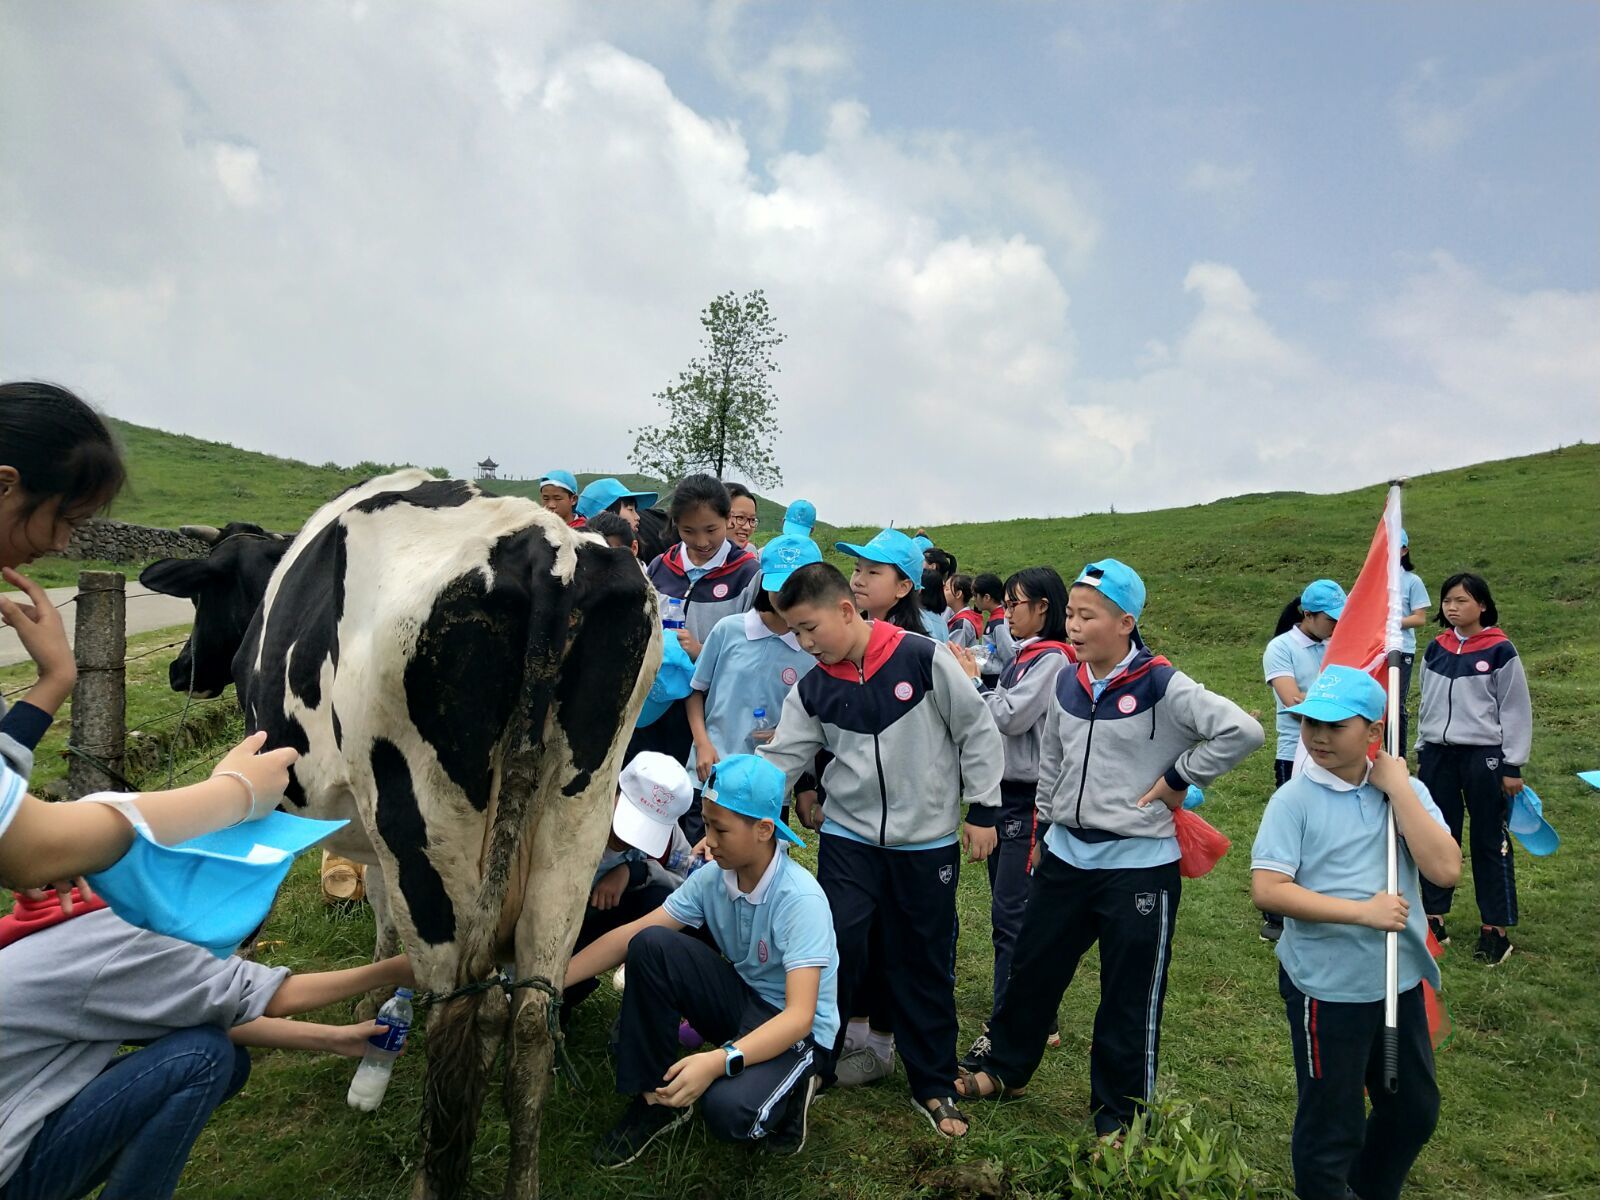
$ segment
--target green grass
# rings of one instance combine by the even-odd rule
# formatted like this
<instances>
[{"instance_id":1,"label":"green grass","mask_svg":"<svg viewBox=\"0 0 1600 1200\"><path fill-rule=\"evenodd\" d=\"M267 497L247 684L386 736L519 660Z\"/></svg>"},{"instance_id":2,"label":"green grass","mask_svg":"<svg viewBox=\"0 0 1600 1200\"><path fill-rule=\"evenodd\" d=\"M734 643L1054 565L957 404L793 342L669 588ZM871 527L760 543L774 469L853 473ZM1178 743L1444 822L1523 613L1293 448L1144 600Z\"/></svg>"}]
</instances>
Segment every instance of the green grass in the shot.
<instances>
[{"instance_id":1,"label":"green grass","mask_svg":"<svg viewBox=\"0 0 1600 1200\"><path fill-rule=\"evenodd\" d=\"M1585 446L1418 478L1406 491L1406 521L1420 573L1433 589L1455 569L1477 569L1492 582L1505 627L1527 662L1537 724L1528 776L1564 840L1556 856L1517 861L1523 921L1509 962L1491 971L1470 961L1474 905L1469 878L1459 893L1443 978L1456 1035L1437 1061L1444 1102L1439 1129L1414 1170L1407 1195L1435 1200L1600 1196L1600 1012L1595 972L1600 933L1598 795L1572 776L1600 764L1594 729L1600 650L1600 448ZM698 1122L631 1168L605 1175L588 1167L588 1149L618 1112L603 1049L616 1001L606 988L577 1011L571 1042L584 1090L558 1085L547 1108L543 1162L548 1196L897 1197L982 1194L965 1179L995 1179L1015 1198L1049 1194L1039 1169L1087 1120L1087 1054L1099 977L1091 954L1062 1005L1063 1048L1050 1052L1025 1101L976 1109L974 1133L960 1146L937 1142L908 1104L903 1082L822 1099L804 1159L778 1163L709 1142ZM1010 570L1046 561L1068 574L1090 559L1114 554L1141 570L1151 595L1143 627L1150 643L1204 683L1272 719L1259 659L1281 605L1314 576L1353 580L1383 503L1380 486L1334 496L1250 496L1182 510L956 526L930 531L970 569ZM1204 1119L1238 1123L1244 1152L1270 1186L1287 1190L1295 1085L1272 953L1255 936L1259 919L1248 900L1248 847L1272 785L1270 744L1209 791L1206 816L1234 840L1234 850L1207 879L1185 882L1162 1043L1160 1094L1192 1103ZM354 1064L276 1052L260 1054L247 1092L220 1111L201 1138L179 1194L193 1197L408 1196L424 1062L418 1054L402 1061L384 1108L374 1117L350 1112L342 1100ZM318 901L314 861L298 864L265 936L264 959L308 970L355 964L371 951L369 913L328 911ZM989 999L988 891L982 868L968 867L961 878L958 995L963 1043L975 1034ZM476 1185L493 1190L503 1177L508 1132L494 1092L476 1148Z\"/></svg>"}]
</instances>

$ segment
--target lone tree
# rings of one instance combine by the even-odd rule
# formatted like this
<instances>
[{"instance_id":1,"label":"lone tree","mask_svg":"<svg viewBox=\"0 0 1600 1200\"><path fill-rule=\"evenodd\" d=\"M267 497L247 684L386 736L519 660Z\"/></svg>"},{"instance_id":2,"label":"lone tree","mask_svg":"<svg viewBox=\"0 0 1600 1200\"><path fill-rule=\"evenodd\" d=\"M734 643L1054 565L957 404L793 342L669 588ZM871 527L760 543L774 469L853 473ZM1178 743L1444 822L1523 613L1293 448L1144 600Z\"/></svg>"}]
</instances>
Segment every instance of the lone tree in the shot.
<instances>
[{"instance_id":1,"label":"lone tree","mask_svg":"<svg viewBox=\"0 0 1600 1200\"><path fill-rule=\"evenodd\" d=\"M776 328L763 292L759 289L740 297L729 291L715 298L701 313L703 353L680 372L677 381L654 395L667 407L665 422L629 431L636 437L630 459L639 471L668 481L699 470L721 478L730 466L755 486L773 486L783 481L771 448L779 432L772 378L779 370L772 353L785 339Z\"/></svg>"}]
</instances>

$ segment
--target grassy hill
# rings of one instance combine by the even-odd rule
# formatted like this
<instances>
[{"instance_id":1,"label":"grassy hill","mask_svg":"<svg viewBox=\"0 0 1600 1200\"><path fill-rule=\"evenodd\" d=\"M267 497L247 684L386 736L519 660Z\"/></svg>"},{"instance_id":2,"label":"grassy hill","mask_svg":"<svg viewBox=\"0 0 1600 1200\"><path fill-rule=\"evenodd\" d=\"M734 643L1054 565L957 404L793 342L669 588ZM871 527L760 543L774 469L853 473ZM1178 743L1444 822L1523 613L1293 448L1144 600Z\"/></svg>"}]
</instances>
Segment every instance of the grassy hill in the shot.
<instances>
[{"instance_id":1,"label":"grassy hill","mask_svg":"<svg viewBox=\"0 0 1600 1200\"><path fill-rule=\"evenodd\" d=\"M1492 971L1470 960L1476 911L1468 867L1451 922L1457 936L1442 965L1455 1036L1437 1058L1444 1106L1438 1131L1414 1171L1406 1195L1432 1200L1595 1196L1600 1162L1600 1007L1594 986L1600 910L1593 865L1600 856L1600 797L1572 775L1600 765L1600 447L1582 446L1415 478L1405 492L1405 519L1418 569L1434 596L1444 576L1468 567L1486 575L1528 670L1535 715L1534 753L1525 773L1564 842L1552 858L1516 858L1522 917L1512 958ZM1090 559L1116 555L1139 569L1151 591L1143 628L1150 644L1207 685L1262 715L1270 744L1209 790L1205 816L1233 839L1233 851L1208 878L1184 883L1161 1051L1160 1095L1190 1103L1208 1124L1234 1123L1269 1195L1287 1195L1294 1083L1272 952L1258 940L1248 890L1249 847L1272 784L1271 705L1259 662L1279 608L1309 580L1326 574L1350 584L1382 507L1381 485L1329 496L1275 493L1168 511L952 526L929 531L970 570L1008 571L1045 562L1068 574ZM588 1148L618 1113L604 1047L618 1001L607 987L575 1013L570 1044L584 1090L558 1084L545 1115L545 1187L564 1197L663 1195L792 1197L1043 1196L1061 1193L1061 1160L1080 1152L1087 1113L1087 1058L1099 974L1091 953L1061 1007L1063 1047L1049 1053L1025 1100L973 1109L974 1133L961 1145L937 1143L907 1103L903 1072L881 1087L823 1097L803 1159L773 1160L711 1143L697 1123L630 1167L604 1176L588 1167ZM219 1111L198 1144L179 1195L263 1197L304 1194L373 1198L407 1194L420 1099L421 1056L402 1059L380 1119L348 1112L341 1100L354 1066L342 1059L260 1053L248 1090ZM302 970L354 965L371 951L369 915L332 913L317 904L315 862L298 864L264 936L263 959ZM989 999L988 885L981 866L962 871L957 995L964 1046L976 1033ZM241 465L264 471L246 489L292 478L225 447L194 461L186 499L217 507L177 518L244 516L227 495ZM477 1187L495 1189L505 1169L506 1126L491 1097L476 1153ZM138 503L158 508L131 438ZM334 478L293 463L305 486ZM328 492L306 496L302 515Z\"/></svg>"}]
</instances>

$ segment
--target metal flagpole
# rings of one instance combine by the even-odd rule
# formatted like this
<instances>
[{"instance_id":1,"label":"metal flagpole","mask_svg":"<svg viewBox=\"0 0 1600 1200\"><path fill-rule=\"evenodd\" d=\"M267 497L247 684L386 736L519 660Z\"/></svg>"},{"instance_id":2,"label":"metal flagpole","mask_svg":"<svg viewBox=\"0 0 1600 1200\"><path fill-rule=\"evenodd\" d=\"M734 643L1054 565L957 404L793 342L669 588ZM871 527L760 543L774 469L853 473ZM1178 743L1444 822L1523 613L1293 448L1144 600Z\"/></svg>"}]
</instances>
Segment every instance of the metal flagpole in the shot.
<instances>
[{"instance_id":1,"label":"metal flagpole","mask_svg":"<svg viewBox=\"0 0 1600 1200\"><path fill-rule=\"evenodd\" d=\"M1387 752L1397 758L1403 755L1399 720L1403 699L1399 685L1402 654L1400 650L1400 566L1401 492L1405 479L1391 480L1385 519L1388 544L1388 613L1386 624L1387 704L1385 738ZM1398 932L1390 931L1385 936L1385 1016L1383 1040L1384 1072L1383 1080L1386 1091L1393 1095L1398 1088ZM1397 829L1391 800L1386 810L1387 892L1399 895Z\"/></svg>"}]
</instances>

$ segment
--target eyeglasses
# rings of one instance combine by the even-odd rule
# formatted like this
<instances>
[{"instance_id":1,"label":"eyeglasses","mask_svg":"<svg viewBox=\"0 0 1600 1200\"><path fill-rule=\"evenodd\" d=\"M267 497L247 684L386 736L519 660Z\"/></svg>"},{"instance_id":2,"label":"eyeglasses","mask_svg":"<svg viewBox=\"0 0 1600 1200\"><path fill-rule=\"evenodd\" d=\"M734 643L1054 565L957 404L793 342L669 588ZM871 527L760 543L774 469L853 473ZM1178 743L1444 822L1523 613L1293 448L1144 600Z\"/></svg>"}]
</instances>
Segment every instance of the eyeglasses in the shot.
<instances>
[{"instance_id":1,"label":"eyeglasses","mask_svg":"<svg viewBox=\"0 0 1600 1200\"><path fill-rule=\"evenodd\" d=\"M758 525L758 517L731 516L727 519L729 524L754 528Z\"/></svg>"}]
</instances>

